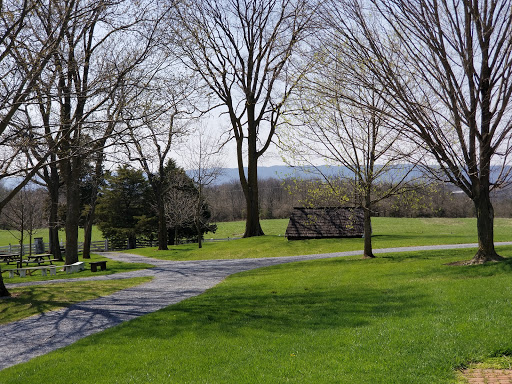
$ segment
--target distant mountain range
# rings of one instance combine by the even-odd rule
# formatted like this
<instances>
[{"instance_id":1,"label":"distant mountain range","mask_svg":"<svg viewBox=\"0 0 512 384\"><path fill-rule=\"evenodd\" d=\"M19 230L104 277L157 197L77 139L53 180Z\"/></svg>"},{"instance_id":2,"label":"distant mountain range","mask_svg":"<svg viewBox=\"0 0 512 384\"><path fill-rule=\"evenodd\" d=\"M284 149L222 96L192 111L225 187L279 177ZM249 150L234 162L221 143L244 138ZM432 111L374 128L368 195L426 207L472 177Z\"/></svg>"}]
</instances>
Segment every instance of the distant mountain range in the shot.
<instances>
[{"instance_id":1,"label":"distant mountain range","mask_svg":"<svg viewBox=\"0 0 512 384\"><path fill-rule=\"evenodd\" d=\"M258 167L258 177L260 180L272 178L282 180L292 177L299 177L303 178L312 177L311 171L303 170L298 168L282 165L284 166L276 166ZM223 168L222 174L214 181L218 185L234 181L239 181L239 177L238 168ZM339 172L338 170L334 171L328 169L333 167L322 166L322 172L330 172L334 174ZM244 169L247 173L247 168Z\"/></svg>"},{"instance_id":2,"label":"distant mountain range","mask_svg":"<svg viewBox=\"0 0 512 384\"><path fill-rule=\"evenodd\" d=\"M294 167L283 165L279 165L277 166L263 166L258 168L258 177L260 180L272 178L282 180L289 178L301 178L306 179L320 176L318 171L320 171L326 175L334 176L343 174L346 177L353 177L354 175L348 168L340 166L319 166L317 171L314 167ZM234 181L239 181L238 170L237 168L224 168L222 175L215 180L215 184L218 185ZM491 182L495 181L499 174L501 168L498 166L491 166ZM409 178L414 179L420 178L423 173L419 170L415 170L410 173ZM409 169L412 165L405 164L402 166L404 170ZM397 174L392 170L393 175L390 174L389 179L391 180ZM248 171L246 167L244 171ZM382 179L386 179L385 175Z\"/></svg>"},{"instance_id":3,"label":"distant mountain range","mask_svg":"<svg viewBox=\"0 0 512 384\"><path fill-rule=\"evenodd\" d=\"M319 175L318 171L313 167L294 167L282 165L283 166L276 166L258 167L258 177L260 180L272 178L282 180L289 178L305 178L303 179L318 177ZM222 175L215 180L215 184L219 185L233 181L239 181L238 168L224 168ZM324 165L317 168L324 174L332 176L342 174L349 178L354 174L345 167L337 166L328 166ZM247 173L247 168L244 169Z\"/></svg>"}]
</instances>

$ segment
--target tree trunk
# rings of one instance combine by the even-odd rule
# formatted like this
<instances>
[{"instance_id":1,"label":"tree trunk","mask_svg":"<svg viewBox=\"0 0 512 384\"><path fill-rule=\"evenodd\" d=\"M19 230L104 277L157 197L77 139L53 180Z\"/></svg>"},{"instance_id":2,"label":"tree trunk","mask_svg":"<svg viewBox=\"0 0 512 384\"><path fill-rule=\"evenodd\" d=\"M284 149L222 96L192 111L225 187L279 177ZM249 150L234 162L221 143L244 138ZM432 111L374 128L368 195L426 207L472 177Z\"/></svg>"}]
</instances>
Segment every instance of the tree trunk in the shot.
<instances>
[{"instance_id":1,"label":"tree trunk","mask_svg":"<svg viewBox=\"0 0 512 384\"><path fill-rule=\"evenodd\" d=\"M260 223L259 201L258 180L258 167L257 169L258 159L256 149L256 135L249 134L248 141L249 142L248 149L248 165L246 183L244 183L241 179L246 201L246 226L244 236L244 238L264 235ZM239 170L241 177L244 173L243 169Z\"/></svg>"},{"instance_id":2,"label":"tree trunk","mask_svg":"<svg viewBox=\"0 0 512 384\"><path fill-rule=\"evenodd\" d=\"M62 255L60 247L59 232L58 228L54 226L50 226L52 227L49 227L49 251L53 256L53 258L57 260L62 261Z\"/></svg>"},{"instance_id":3,"label":"tree trunk","mask_svg":"<svg viewBox=\"0 0 512 384\"><path fill-rule=\"evenodd\" d=\"M72 264L78 261L78 234L80 211L80 198L78 160L74 159L68 161L69 170L66 173L66 205L67 203L65 230L66 232L66 237L65 260L66 264Z\"/></svg>"},{"instance_id":4,"label":"tree trunk","mask_svg":"<svg viewBox=\"0 0 512 384\"><path fill-rule=\"evenodd\" d=\"M0 272L0 298L5 297L9 297L11 296L4 283L2 274Z\"/></svg>"},{"instance_id":5,"label":"tree trunk","mask_svg":"<svg viewBox=\"0 0 512 384\"><path fill-rule=\"evenodd\" d=\"M477 197L473 199L475 205L477 220L478 244L478 251L470 262L470 264L480 264L491 261L500 261L504 258L497 254L494 247L494 235L493 231L494 219L494 210L490 198L489 188L481 188Z\"/></svg>"},{"instance_id":6,"label":"tree trunk","mask_svg":"<svg viewBox=\"0 0 512 384\"><path fill-rule=\"evenodd\" d=\"M364 212L364 253L363 258L375 258L372 248L372 242L371 235L372 237L371 214L371 209L370 196L365 196L365 203L363 208Z\"/></svg>"},{"instance_id":7,"label":"tree trunk","mask_svg":"<svg viewBox=\"0 0 512 384\"><path fill-rule=\"evenodd\" d=\"M244 238L256 236L260 236L264 235L260 223L258 197L258 188L257 183L254 185L249 185L248 190L246 194L246 226L244 236Z\"/></svg>"},{"instance_id":8,"label":"tree trunk","mask_svg":"<svg viewBox=\"0 0 512 384\"><path fill-rule=\"evenodd\" d=\"M168 236L166 223L166 219L165 208L163 198L163 194L159 193L156 197L158 218L158 250L168 250L168 240L167 236Z\"/></svg>"},{"instance_id":9,"label":"tree trunk","mask_svg":"<svg viewBox=\"0 0 512 384\"><path fill-rule=\"evenodd\" d=\"M128 245L127 243L128 249L136 249L136 237L131 235L129 235L127 241L128 239Z\"/></svg>"},{"instance_id":10,"label":"tree trunk","mask_svg":"<svg viewBox=\"0 0 512 384\"><path fill-rule=\"evenodd\" d=\"M168 227L167 232L168 245L175 245L175 239L174 232L174 228L169 228Z\"/></svg>"},{"instance_id":11,"label":"tree trunk","mask_svg":"<svg viewBox=\"0 0 512 384\"><path fill-rule=\"evenodd\" d=\"M197 245L199 248L203 248L203 235L201 232L201 209L202 193L202 189L203 188L199 187L199 193L198 200L196 206L196 212L194 220L195 228L196 226L197 238Z\"/></svg>"},{"instance_id":12,"label":"tree trunk","mask_svg":"<svg viewBox=\"0 0 512 384\"><path fill-rule=\"evenodd\" d=\"M84 236L83 251L82 255L83 259L90 259L90 254L92 238L93 218L93 212L89 212L86 219L84 227ZM93 209L92 206L91 209Z\"/></svg>"},{"instance_id":13,"label":"tree trunk","mask_svg":"<svg viewBox=\"0 0 512 384\"><path fill-rule=\"evenodd\" d=\"M48 187L50 201L49 224L49 252L53 255L53 259L62 260L59 237L59 220L58 216L59 200L59 195L60 181L58 168L55 166L50 166L50 171Z\"/></svg>"},{"instance_id":14,"label":"tree trunk","mask_svg":"<svg viewBox=\"0 0 512 384\"><path fill-rule=\"evenodd\" d=\"M198 248L201 249L202 247L202 238L201 227L201 223L199 219L199 216L196 216L195 224L197 235Z\"/></svg>"}]
</instances>

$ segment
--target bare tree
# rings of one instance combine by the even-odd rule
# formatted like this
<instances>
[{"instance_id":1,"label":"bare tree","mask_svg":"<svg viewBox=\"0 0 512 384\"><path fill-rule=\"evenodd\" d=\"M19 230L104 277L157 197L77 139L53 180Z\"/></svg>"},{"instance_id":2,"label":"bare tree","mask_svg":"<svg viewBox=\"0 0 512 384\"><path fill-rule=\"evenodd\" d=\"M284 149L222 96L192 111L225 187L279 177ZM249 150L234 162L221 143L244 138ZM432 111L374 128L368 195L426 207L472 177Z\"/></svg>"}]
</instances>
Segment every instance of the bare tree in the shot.
<instances>
[{"instance_id":1,"label":"bare tree","mask_svg":"<svg viewBox=\"0 0 512 384\"><path fill-rule=\"evenodd\" d=\"M0 90L0 134L3 134L18 109L25 102L41 73L48 63L61 40L65 29L69 21L74 15L73 11L74 1L62 1L60 8L61 13L58 18L51 14L52 3L34 0L25 0L21 1L0 1L0 76L2 83ZM45 38L41 39L33 35L34 28L47 30ZM44 18L44 24L39 21Z\"/></svg>"},{"instance_id":2,"label":"bare tree","mask_svg":"<svg viewBox=\"0 0 512 384\"><path fill-rule=\"evenodd\" d=\"M13 176L21 176L20 182L0 202L0 210L27 184L47 159L48 153L30 169L16 167L16 161L23 156L27 149L25 142L32 139L22 130L11 122L21 107L30 102L31 93L40 78L41 74L48 65L63 37L68 24L77 17L74 11L75 0L63 0L58 6L50 2L32 0L0 2L0 77L1 81L0 92L0 178L5 178ZM55 7L60 10L57 18L54 12ZM44 31L44 37L35 31Z\"/></svg>"},{"instance_id":3,"label":"bare tree","mask_svg":"<svg viewBox=\"0 0 512 384\"><path fill-rule=\"evenodd\" d=\"M123 116L128 127L126 146L129 158L133 161L137 161L146 174L155 198L155 208L158 218L158 250L168 250L168 245L165 206L164 198L169 187L166 166L170 158L171 152L176 149L179 139L189 131L189 122L192 118L195 110L195 96L196 86L194 78L187 75L173 74L166 70L154 74L146 80L141 79L141 93L124 112Z\"/></svg>"},{"instance_id":4,"label":"bare tree","mask_svg":"<svg viewBox=\"0 0 512 384\"><path fill-rule=\"evenodd\" d=\"M263 235L259 220L258 173L258 161L270 146L283 112L283 106L306 67L301 62L301 69L293 65L294 56L308 33L315 10L312 1L300 0L240 0L202 0L192 2L186 0L178 10L178 22L174 21L176 35L180 38L184 64L198 73L229 119L230 127L230 136L236 143L239 178L245 195L247 216L244 237Z\"/></svg>"},{"instance_id":5,"label":"bare tree","mask_svg":"<svg viewBox=\"0 0 512 384\"><path fill-rule=\"evenodd\" d=\"M382 91L375 83L371 88L359 87L347 81L348 75L339 64L340 57L326 39L324 54L319 60L316 70L309 73L298 94L296 123L290 127L287 140L285 134L281 135L288 161L295 165L305 165L319 175L324 185L323 192L330 190L340 206L349 202L364 209L364 257L373 259L371 217L376 205L383 200L418 187L417 180L411 176L415 168L413 164L405 164L414 148L405 146L402 137L402 130L394 123L390 124L388 105L381 97ZM333 175L326 172L324 168L316 166L320 163L335 166L340 170ZM353 197L348 196L347 185L351 186ZM350 103L354 98L358 103ZM322 190L314 189L317 193Z\"/></svg>"},{"instance_id":6,"label":"bare tree","mask_svg":"<svg viewBox=\"0 0 512 384\"><path fill-rule=\"evenodd\" d=\"M119 111L130 101L126 95L137 85L130 74L145 62L151 52L154 28L147 28L147 24L154 25L152 9L144 5L138 7L129 1L106 1L100 2L82 0L75 2L73 12L80 15L70 23L65 30L63 39L53 54L51 62L43 72L35 92L35 107L26 114L26 123L34 137L44 137L46 141L33 146L32 156L38 161L42 154L50 153L58 168L60 180L64 183L66 196L66 263L72 263L78 260L78 228L81 209L79 183L84 163L95 153L99 176L104 156L104 149L120 129ZM54 2L53 17L59 17L61 11L60 2ZM46 37L46 29L35 31L41 40Z\"/></svg>"},{"instance_id":7,"label":"bare tree","mask_svg":"<svg viewBox=\"0 0 512 384\"><path fill-rule=\"evenodd\" d=\"M12 170L11 166L21 147L12 148L12 138L19 136L17 131L10 126L11 121L19 109L26 101L38 78L53 56L55 48L59 45L69 21L74 17L74 0L65 0L61 2L61 12L59 17L52 17L53 2L49 2L34 0L12 1L0 1L0 145L2 149L2 156L0 163L1 179L19 173ZM37 163L35 167L26 172L17 186L10 191L0 202L0 211L30 180L44 161ZM0 297L9 295L0 273ZM34 29L46 29L45 38L38 38L33 34Z\"/></svg>"},{"instance_id":8,"label":"bare tree","mask_svg":"<svg viewBox=\"0 0 512 384\"><path fill-rule=\"evenodd\" d=\"M167 227L170 230L174 232L171 242L174 245L178 239L178 232L181 227L186 227L194 225L196 199L194 187L191 181L182 169L176 168L166 174L168 178L167 183L168 187L164 196L164 203Z\"/></svg>"},{"instance_id":9,"label":"bare tree","mask_svg":"<svg viewBox=\"0 0 512 384\"><path fill-rule=\"evenodd\" d=\"M376 81L385 93L387 117L407 128L407 135L430 152L430 160L438 165L429 168L434 176L457 185L473 202L476 210L479 248L471 263L478 263L502 259L494 249L493 221L494 213L490 198L490 192L509 183L511 167L507 166L512 148L510 144L512 127L511 103L512 89L512 17L510 0L492 0L479 2L451 0L434 1L422 0L412 2L400 0L380 0L372 3L356 0L330 2L323 16L334 32L327 38L336 39L343 48L343 61L352 64L351 76L359 82L370 85L366 75L371 74L371 82Z\"/></svg>"},{"instance_id":10,"label":"bare tree","mask_svg":"<svg viewBox=\"0 0 512 384\"><path fill-rule=\"evenodd\" d=\"M205 188L209 187L223 173L222 166L223 164L221 158L222 153L219 149L221 146L218 139L207 135L205 126L199 126L193 136L197 139L195 142L189 142L188 151L187 167L189 170L189 176L195 185L197 192L194 213L194 222L197 233L198 248L202 248L202 228L207 224L204 220L204 215L206 200Z\"/></svg>"},{"instance_id":11,"label":"bare tree","mask_svg":"<svg viewBox=\"0 0 512 384\"><path fill-rule=\"evenodd\" d=\"M42 191L25 187L7 204L2 214L2 223L13 235L19 241L20 249L18 266L22 267L22 260L24 253L24 247L26 236L28 236L29 248L29 255L32 252L31 247L33 235L45 224L43 209L44 199L42 199Z\"/></svg>"}]
</instances>

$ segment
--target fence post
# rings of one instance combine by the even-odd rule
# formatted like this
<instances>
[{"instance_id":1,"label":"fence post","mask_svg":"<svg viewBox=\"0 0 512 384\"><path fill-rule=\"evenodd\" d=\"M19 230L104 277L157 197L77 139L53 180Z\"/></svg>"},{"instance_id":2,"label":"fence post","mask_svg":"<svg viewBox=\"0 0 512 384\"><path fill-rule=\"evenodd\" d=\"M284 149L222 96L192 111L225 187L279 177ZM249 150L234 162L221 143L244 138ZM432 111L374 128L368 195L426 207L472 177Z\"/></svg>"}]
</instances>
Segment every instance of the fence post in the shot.
<instances>
[{"instance_id":1,"label":"fence post","mask_svg":"<svg viewBox=\"0 0 512 384\"><path fill-rule=\"evenodd\" d=\"M108 250L109 246L108 243L108 239L105 239L104 244L104 250L106 253L109 249Z\"/></svg>"}]
</instances>

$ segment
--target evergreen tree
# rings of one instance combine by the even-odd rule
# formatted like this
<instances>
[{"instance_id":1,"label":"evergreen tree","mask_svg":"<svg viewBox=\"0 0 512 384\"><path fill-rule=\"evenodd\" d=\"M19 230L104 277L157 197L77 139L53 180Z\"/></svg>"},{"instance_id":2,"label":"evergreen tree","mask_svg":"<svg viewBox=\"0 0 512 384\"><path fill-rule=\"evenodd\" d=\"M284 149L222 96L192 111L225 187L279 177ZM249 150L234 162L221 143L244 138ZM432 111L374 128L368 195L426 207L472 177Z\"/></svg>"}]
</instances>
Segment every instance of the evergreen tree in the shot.
<instances>
[{"instance_id":1,"label":"evergreen tree","mask_svg":"<svg viewBox=\"0 0 512 384\"><path fill-rule=\"evenodd\" d=\"M157 222L151 207L151 193L149 185L141 170L136 170L127 166L122 166L113 174L107 174L105 186L101 190L101 194L98 201L97 212L98 227L102 232L104 237L112 241L115 246L120 246L127 240L129 249L135 248L137 238L153 237L157 226Z\"/></svg>"}]
</instances>

